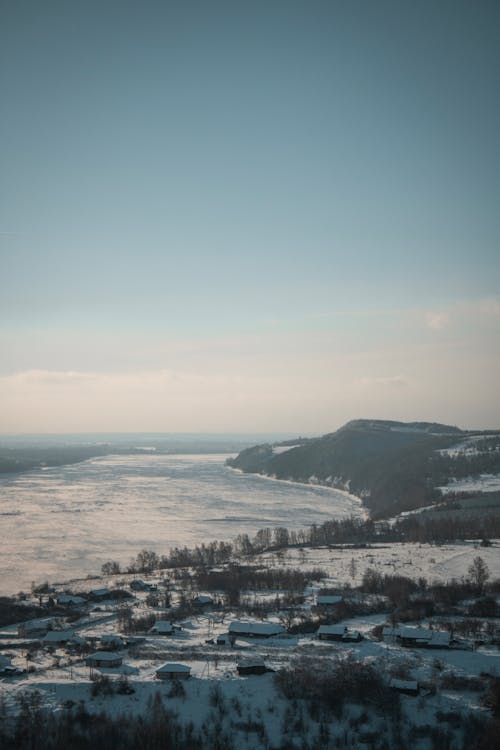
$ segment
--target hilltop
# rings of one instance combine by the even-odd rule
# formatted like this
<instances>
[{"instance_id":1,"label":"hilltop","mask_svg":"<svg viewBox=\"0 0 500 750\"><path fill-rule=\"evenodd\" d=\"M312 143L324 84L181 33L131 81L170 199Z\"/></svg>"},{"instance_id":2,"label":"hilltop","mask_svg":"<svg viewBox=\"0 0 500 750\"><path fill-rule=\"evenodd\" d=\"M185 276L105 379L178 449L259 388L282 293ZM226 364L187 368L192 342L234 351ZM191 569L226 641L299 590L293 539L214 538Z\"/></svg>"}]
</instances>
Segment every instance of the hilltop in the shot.
<instances>
[{"instance_id":1,"label":"hilltop","mask_svg":"<svg viewBox=\"0 0 500 750\"><path fill-rule=\"evenodd\" d=\"M360 497L374 519L388 518L403 512L431 505L442 500L442 492L438 489L455 479L483 474L500 472L500 431L466 431L454 426L428 422L405 422L358 419L349 422L335 432L313 439L298 439L293 446L264 444L244 450L234 459L228 461L229 465L244 472L259 473L293 481L322 484L346 490Z\"/></svg>"}]
</instances>

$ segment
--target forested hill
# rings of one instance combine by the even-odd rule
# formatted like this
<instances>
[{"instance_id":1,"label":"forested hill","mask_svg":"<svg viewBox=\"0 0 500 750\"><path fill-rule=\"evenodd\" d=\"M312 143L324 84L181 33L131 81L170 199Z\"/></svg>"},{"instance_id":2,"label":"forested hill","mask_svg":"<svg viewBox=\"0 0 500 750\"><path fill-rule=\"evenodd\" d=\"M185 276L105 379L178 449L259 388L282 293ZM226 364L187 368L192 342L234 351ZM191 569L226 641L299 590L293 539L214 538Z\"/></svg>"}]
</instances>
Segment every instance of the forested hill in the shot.
<instances>
[{"instance_id":1,"label":"forested hill","mask_svg":"<svg viewBox=\"0 0 500 750\"><path fill-rule=\"evenodd\" d=\"M262 445L247 449L227 463L245 472L261 473L301 482L316 482L347 490L361 498L373 518L386 518L401 512L429 505L442 497L436 487L446 484L450 478L488 471L500 471L500 451L496 446L500 433L470 433L453 426L424 422L405 423L382 420L356 420L348 423L337 431L316 439L300 440L301 445L284 450L283 446L277 451L276 446ZM486 450L455 454L439 451L473 439L483 441Z\"/></svg>"}]
</instances>

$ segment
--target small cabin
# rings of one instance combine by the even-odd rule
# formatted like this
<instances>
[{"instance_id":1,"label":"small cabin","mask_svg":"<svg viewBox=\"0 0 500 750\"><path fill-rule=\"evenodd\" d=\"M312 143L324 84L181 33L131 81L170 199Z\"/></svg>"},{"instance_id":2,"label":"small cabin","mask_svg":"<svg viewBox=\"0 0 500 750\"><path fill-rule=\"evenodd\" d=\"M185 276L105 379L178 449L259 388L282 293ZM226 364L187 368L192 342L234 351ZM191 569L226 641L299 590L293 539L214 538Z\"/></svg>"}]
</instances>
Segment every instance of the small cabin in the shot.
<instances>
[{"instance_id":1,"label":"small cabin","mask_svg":"<svg viewBox=\"0 0 500 750\"><path fill-rule=\"evenodd\" d=\"M363 636L360 632L355 630L353 631L347 629L342 638L342 642L359 642L363 640Z\"/></svg>"},{"instance_id":2,"label":"small cabin","mask_svg":"<svg viewBox=\"0 0 500 750\"><path fill-rule=\"evenodd\" d=\"M169 621L159 620L153 626L148 632L149 634L162 635L171 635L175 632L175 628Z\"/></svg>"},{"instance_id":3,"label":"small cabin","mask_svg":"<svg viewBox=\"0 0 500 750\"><path fill-rule=\"evenodd\" d=\"M12 665L10 659L9 659L1 654L0 655L0 675L7 673L9 669L12 669ZM7 670L7 672L4 671Z\"/></svg>"},{"instance_id":4,"label":"small cabin","mask_svg":"<svg viewBox=\"0 0 500 750\"><path fill-rule=\"evenodd\" d=\"M122 665L123 659L121 655L119 655L115 652L98 651L88 656L85 661L86 665L90 667L114 667Z\"/></svg>"},{"instance_id":5,"label":"small cabin","mask_svg":"<svg viewBox=\"0 0 500 750\"><path fill-rule=\"evenodd\" d=\"M266 622L233 621L230 625L229 630L229 635L234 637L257 638L267 638L282 635L286 632L281 624Z\"/></svg>"},{"instance_id":6,"label":"small cabin","mask_svg":"<svg viewBox=\"0 0 500 750\"><path fill-rule=\"evenodd\" d=\"M135 579L130 582L130 589L134 591L145 591L149 590L149 587L147 583L142 579Z\"/></svg>"},{"instance_id":7,"label":"small cabin","mask_svg":"<svg viewBox=\"0 0 500 750\"><path fill-rule=\"evenodd\" d=\"M416 696L419 694L419 686L417 681L399 679L393 678L389 684L390 688L402 694Z\"/></svg>"},{"instance_id":8,"label":"small cabin","mask_svg":"<svg viewBox=\"0 0 500 750\"><path fill-rule=\"evenodd\" d=\"M449 632L419 628L405 627L398 628L384 627L383 632L384 640L406 647L411 648L449 649L451 644L451 636Z\"/></svg>"},{"instance_id":9,"label":"small cabin","mask_svg":"<svg viewBox=\"0 0 500 750\"><path fill-rule=\"evenodd\" d=\"M337 605L343 602L343 597L339 595L321 594L317 594L316 599L316 605L322 607L332 607Z\"/></svg>"},{"instance_id":10,"label":"small cabin","mask_svg":"<svg viewBox=\"0 0 500 750\"><path fill-rule=\"evenodd\" d=\"M89 597L96 601L101 601L111 597L111 591L107 588L97 588L89 591Z\"/></svg>"},{"instance_id":11,"label":"small cabin","mask_svg":"<svg viewBox=\"0 0 500 750\"><path fill-rule=\"evenodd\" d=\"M342 625L322 625L318 628L317 635L318 639L328 641L342 641L347 631L346 627Z\"/></svg>"},{"instance_id":12,"label":"small cabin","mask_svg":"<svg viewBox=\"0 0 500 750\"><path fill-rule=\"evenodd\" d=\"M37 619L24 622L18 625L18 636L23 637L33 638L46 635L48 631L52 629L54 622L52 618L46 618L42 619Z\"/></svg>"},{"instance_id":13,"label":"small cabin","mask_svg":"<svg viewBox=\"0 0 500 750\"><path fill-rule=\"evenodd\" d=\"M61 606L76 607L83 605L87 601L83 597L75 595L65 594L59 594L56 599L57 604Z\"/></svg>"},{"instance_id":14,"label":"small cabin","mask_svg":"<svg viewBox=\"0 0 500 750\"><path fill-rule=\"evenodd\" d=\"M192 599L192 604L196 607L200 608L212 606L215 603L212 597L208 595L202 595L200 594Z\"/></svg>"},{"instance_id":15,"label":"small cabin","mask_svg":"<svg viewBox=\"0 0 500 750\"><path fill-rule=\"evenodd\" d=\"M125 642L121 636L114 634L109 634L101 636L101 644L105 649L110 650L115 650L120 649L125 647Z\"/></svg>"},{"instance_id":16,"label":"small cabin","mask_svg":"<svg viewBox=\"0 0 500 750\"><path fill-rule=\"evenodd\" d=\"M157 679L163 680L184 679L188 679L191 675L191 668L187 665L175 663L167 663L157 670L156 671L156 675Z\"/></svg>"},{"instance_id":17,"label":"small cabin","mask_svg":"<svg viewBox=\"0 0 500 750\"><path fill-rule=\"evenodd\" d=\"M252 658L242 659L237 662L237 671L240 676L253 675L260 675L266 673L267 669L263 660L259 657L254 657Z\"/></svg>"},{"instance_id":18,"label":"small cabin","mask_svg":"<svg viewBox=\"0 0 500 750\"><path fill-rule=\"evenodd\" d=\"M51 630L44 636L42 640L44 645L53 645L64 644L73 639L75 634L73 630L67 629L69 630Z\"/></svg>"},{"instance_id":19,"label":"small cabin","mask_svg":"<svg viewBox=\"0 0 500 750\"><path fill-rule=\"evenodd\" d=\"M234 646L234 637L229 635L229 633L225 634L221 634L217 637L216 641L216 645L221 646Z\"/></svg>"}]
</instances>

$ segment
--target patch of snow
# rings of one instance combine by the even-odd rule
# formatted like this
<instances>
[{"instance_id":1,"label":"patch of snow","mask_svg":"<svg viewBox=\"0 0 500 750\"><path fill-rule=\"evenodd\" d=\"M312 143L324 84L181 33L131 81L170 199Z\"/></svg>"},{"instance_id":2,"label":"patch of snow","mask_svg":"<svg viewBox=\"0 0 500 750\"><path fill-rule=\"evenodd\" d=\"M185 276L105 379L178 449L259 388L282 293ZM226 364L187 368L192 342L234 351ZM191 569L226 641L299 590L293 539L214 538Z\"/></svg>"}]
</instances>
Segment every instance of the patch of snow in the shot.
<instances>
[{"instance_id":1,"label":"patch of snow","mask_svg":"<svg viewBox=\"0 0 500 750\"><path fill-rule=\"evenodd\" d=\"M453 479L448 485L437 487L443 495L458 492L491 492L500 490L500 474L482 474L478 477L468 477L461 479Z\"/></svg>"}]
</instances>

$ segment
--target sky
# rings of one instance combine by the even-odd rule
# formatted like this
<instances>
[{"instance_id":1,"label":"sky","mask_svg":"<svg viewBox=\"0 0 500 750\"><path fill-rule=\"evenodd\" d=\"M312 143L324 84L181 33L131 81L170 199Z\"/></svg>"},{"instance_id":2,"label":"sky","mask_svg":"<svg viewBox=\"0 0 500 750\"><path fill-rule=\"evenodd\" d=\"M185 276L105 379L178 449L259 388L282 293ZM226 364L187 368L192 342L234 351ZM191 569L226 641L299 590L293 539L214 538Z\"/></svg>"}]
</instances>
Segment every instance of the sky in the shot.
<instances>
[{"instance_id":1,"label":"sky","mask_svg":"<svg viewBox=\"0 0 500 750\"><path fill-rule=\"evenodd\" d=\"M0 17L0 433L107 431L325 433L356 417L438 421L470 428L500 428L500 6L496 0L252 0L141 0L3 0Z\"/></svg>"}]
</instances>

